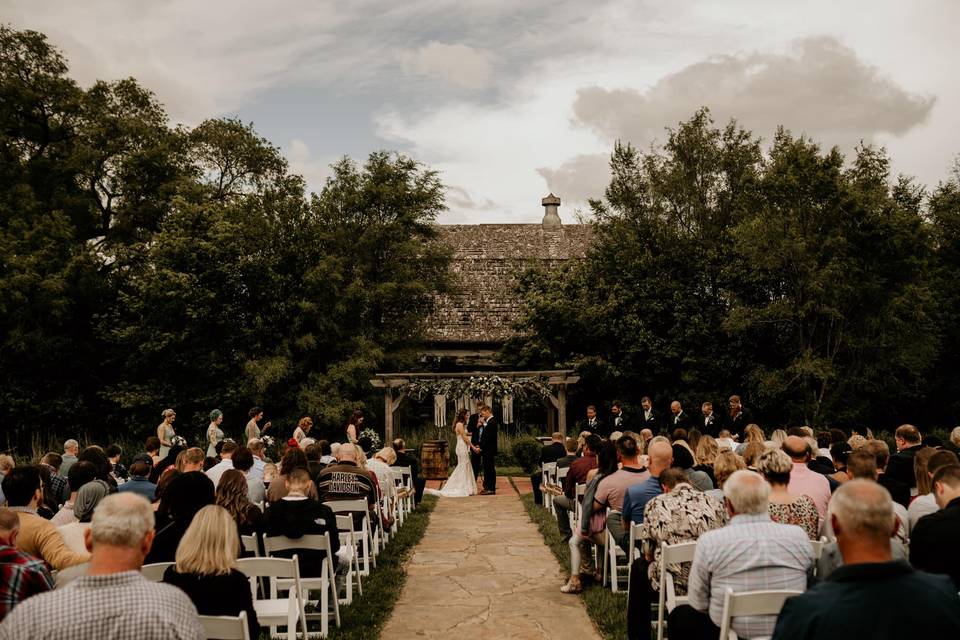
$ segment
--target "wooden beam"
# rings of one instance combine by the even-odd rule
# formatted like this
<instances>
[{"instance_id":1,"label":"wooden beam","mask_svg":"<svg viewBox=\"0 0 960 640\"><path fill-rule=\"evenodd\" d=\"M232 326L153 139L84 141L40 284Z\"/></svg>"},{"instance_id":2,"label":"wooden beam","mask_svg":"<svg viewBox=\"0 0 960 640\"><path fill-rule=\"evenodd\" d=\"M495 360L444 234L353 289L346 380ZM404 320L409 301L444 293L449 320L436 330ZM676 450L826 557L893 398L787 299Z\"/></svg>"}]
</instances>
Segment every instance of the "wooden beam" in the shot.
<instances>
[{"instance_id":1,"label":"wooden beam","mask_svg":"<svg viewBox=\"0 0 960 640\"><path fill-rule=\"evenodd\" d=\"M385 407L384 418L385 441L389 443L393 441L393 420L394 416L393 395L393 389L387 386L384 390Z\"/></svg>"},{"instance_id":2,"label":"wooden beam","mask_svg":"<svg viewBox=\"0 0 960 640\"><path fill-rule=\"evenodd\" d=\"M558 403L558 420L560 432L565 436L567 435L567 406L566 389L565 385L559 385L557 395Z\"/></svg>"}]
</instances>

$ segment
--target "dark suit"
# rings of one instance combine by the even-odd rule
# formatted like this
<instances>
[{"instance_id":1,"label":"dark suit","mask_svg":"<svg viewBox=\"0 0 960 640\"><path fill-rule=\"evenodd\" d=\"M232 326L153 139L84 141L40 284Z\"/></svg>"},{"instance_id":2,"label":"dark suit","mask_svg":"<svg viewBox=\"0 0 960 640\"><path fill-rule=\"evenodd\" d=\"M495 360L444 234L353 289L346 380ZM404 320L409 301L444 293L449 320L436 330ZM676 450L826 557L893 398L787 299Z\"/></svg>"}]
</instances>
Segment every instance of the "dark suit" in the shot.
<instances>
[{"instance_id":1,"label":"dark suit","mask_svg":"<svg viewBox=\"0 0 960 640\"><path fill-rule=\"evenodd\" d=\"M473 414L469 417L466 429L471 437L471 446L479 446L479 428L478 424L479 414ZM471 449L470 454L470 458L475 480L478 478L481 468L481 457Z\"/></svg>"},{"instance_id":2,"label":"dark suit","mask_svg":"<svg viewBox=\"0 0 960 640\"><path fill-rule=\"evenodd\" d=\"M661 430L662 420L659 412L651 408L649 417L647 417L646 412L641 413L641 419L643 423L643 427L651 430L656 436Z\"/></svg>"},{"instance_id":3,"label":"dark suit","mask_svg":"<svg viewBox=\"0 0 960 640\"><path fill-rule=\"evenodd\" d=\"M606 427L606 425L598 418L596 418L591 426L589 419L585 421L581 430L589 431L589 432L602 438L606 438L610 432Z\"/></svg>"},{"instance_id":4,"label":"dark suit","mask_svg":"<svg viewBox=\"0 0 960 640\"><path fill-rule=\"evenodd\" d=\"M610 422L611 426L611 433L614 431L620 431L622 432L629 429L626 419L621 412L620 416L611 414Z\"/></svg>"},{"instance_id":5,"label":"dark suit","mask_svg":"<svg viewBox=\"0 0 960 640\"><path fill-rule=\"evenodd\" d=\"M484 478L484 490L492 492L496 492L496 475L495 460L497 452L497 436L498 430L496 420L491 416L486 423L478 429L478 443L481 450L480 455Z\"/></svg>"},{"instance_id":6,"label":"dark suit","mask_svg":"<svg viewBox=\"0 0 960 640\"><path fill-rule=\"evenodd\" d=\"M668 419L669 421L669 427L668 431L672 433L676 429L681 428L689 431L693 423L689 415L685 411L681 411L681 413L676 415L671 414Z\"/></svg>"},{"instance_id":7,"label":"dark suit","mask_svg":"<svg viewBox=\"0 0 960 640\"><path fill-rule=\"evenodd\" d=\"M885 473L879 474L878 483L887 489L890 494L893 501L899 503L905 508L909 508L910 496L910 487L897 479L890 477Z\"/></svg>"},{"instance_id":8,"label":"dark suit","mask_svg":"<svg viewBox=\"0 0 960 640\"><path fill-rule=\"evenodd\" d=\"M546 463L553 463L566 455L566 451L564 445L558 442L553 442L543 447L540 457L541 466ZM542 471L539 469L530 474L531 483L535 504L543 505L543 499L541 491L542 475Z\"/></svg>"},{"instance_id":9,"label":"dark suit","mask_svg":"<svg viewBox=\"0 0 960 640\"><path fill-rule=\"evenodd\" d=\"M916 486L916 477L914 469L914 461L916 453L924 447L921 443L907 448L891 456L888 462L885 473L888 477L901 482L912 488Z\"/></svg>"},{"instance_id":10,"label":"dark suit","mask_svg":"<svg viewBox=\"0 0 960 640\"><path fill-rule=\"evenodd\" d=\"M416 458L405 451L398 451L396 461L393 467L410 467L412 481L415 491L415 502L419 503L423 496L426 480L420 475L420 463Z\"/></svg>"},{"instance_id":11,"label":"dark suit","mask_svg":"<svg viewBox=\"0 0 960 640\"><path fill-rule=\"evenodd\" d=\"M944 509L919 519L911 532L910 539L910 562L915 568L932 573L945 574L949 575L960 590L960 555L956 551L957 542L960 538L960 498L956 498L946 505Z\"/></svg>"},{"instance_id":12,"label":"dark suit","mask_svg":"<svg viewBox=\"0 0 960 640\"><path fill-rule=\"evenodd\" d=\"M715 438L718 436L720 430L724 429L722 416L721 416L715 412L710 415L709 419L701 414L696 421L696 427L700 430L703 435L709 435Z\"/></svg>"},{"instance_id":13,"label":"dark suit","mask_svg":"<svg viewBox=\"0 0 960 640\"><path fill-rule=\"evenodd\" d=\"M743 441L744 431L747 425L751 423L750 418L745 409L741 407L741 411L736 417L727 417L727 424L726 428L731 432L731 435L739 436L741 442Z\"/></svg>"}]
</instances>

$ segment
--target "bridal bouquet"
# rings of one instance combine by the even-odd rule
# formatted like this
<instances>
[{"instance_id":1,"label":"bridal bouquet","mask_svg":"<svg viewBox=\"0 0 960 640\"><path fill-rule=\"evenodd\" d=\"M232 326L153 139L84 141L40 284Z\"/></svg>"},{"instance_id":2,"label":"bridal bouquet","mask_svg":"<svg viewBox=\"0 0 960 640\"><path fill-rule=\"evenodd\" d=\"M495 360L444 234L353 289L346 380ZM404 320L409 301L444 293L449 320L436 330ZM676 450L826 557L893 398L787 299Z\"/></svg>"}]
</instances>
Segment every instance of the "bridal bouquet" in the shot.
<instances>
[{"instance_id":1,"label":"bridal bouquet","mask_svg":"<svg viewBox=\"0 0 960 640\"><path fill-rule=\"evenodd\" d=\"M370 439L372 444L372 449L375 451L380 449L382 442L377 432L372 429L368 428L361 431L358 435L358 440L362 438L366 437Z\"/></svg>"}]
</instances>

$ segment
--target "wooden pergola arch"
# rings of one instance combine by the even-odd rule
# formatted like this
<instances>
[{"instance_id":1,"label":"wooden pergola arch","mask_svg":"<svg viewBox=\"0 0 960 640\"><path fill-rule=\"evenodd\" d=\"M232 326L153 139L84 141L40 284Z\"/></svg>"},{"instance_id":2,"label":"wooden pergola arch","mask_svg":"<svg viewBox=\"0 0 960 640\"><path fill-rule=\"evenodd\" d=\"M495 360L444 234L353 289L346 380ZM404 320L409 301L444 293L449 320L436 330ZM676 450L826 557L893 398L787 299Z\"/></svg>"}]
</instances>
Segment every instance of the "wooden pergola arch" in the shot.
<instances>
[{"instance_id":1,"label":"wooden pergola arch","mask_svg":"<svg viewBox=\"0 0 960 640\"><path fill-rule=\"evenodd\" d=\"M548 424L555 423L557 430L566 435L567 427L567 387L578 382L580 378L571 370L541 370L537 371L484 371L462 372L408 372L377 374L369 383L374 387L383 389L385 406L384 416L385 442L391 442L394 436L394 416L406 396L400 388L414 381L434 381L460 379L475 377L497 376L506 379L541 377L545 379L553 391L545 397L549 402L552 410L548 413Z\"/></svg>"}]
</instances>

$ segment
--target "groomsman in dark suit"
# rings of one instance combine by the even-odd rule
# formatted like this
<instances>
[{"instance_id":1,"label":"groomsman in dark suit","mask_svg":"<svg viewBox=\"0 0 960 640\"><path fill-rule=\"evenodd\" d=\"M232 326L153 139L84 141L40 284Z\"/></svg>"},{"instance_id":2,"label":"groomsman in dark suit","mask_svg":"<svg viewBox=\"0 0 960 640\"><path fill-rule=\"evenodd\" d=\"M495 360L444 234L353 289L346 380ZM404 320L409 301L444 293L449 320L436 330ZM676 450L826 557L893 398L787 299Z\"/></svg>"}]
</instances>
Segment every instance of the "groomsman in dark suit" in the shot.
<instances>
[{"instance_id":1,"label":"groomsman in dark suit","mask_svg":"<svg viewBox=\"0 0 960 640\"><path fill-rule=\"evenodd\" d=\"M705 435L709 435L716 438L719 432L723 427L723 422L722 417L717 414L713 411L712 403L708 401L703 403L701 408L702 412L702 417L698 419L697 428Z\"/></svg>"},{"instance_id":2,"label":"groomsman in dark suit","mask_svg":"<svg viewBox=\"0 0 960 640\"><path fill-rule=\"evenodd\" d=\"M661 430L661 417L659 413L653 409L651 398L646 396L641 399L641 405L643 409L643 413L642 417L643 427L651 430L656 436Z\"/></svg>"},{"instance_id":3,"label":"groomsman in dark suit","mask_svg":"<svg viewBox=\"0 0 960 640\"><path fill-rule=\"evenodd\" d=\"M606 438L609 434L605 424L598 418L596 408L594 405L588 406L586 411L587 419L583 429L603 438Z\"/></svg>"},{"instance_id":4,"label":"groomsman in dark suit","mask_svg":"<svg viewBox=\"0 0 960 640\"><path fill-rule=\"evenodd\" d=\"M737 440L742 442L745 427L750 423L750 418L745 408L742 404L740 396L736 395L732 395L729 399L729 417L726 427Z\"/></svg>"},{"instance_id":5,"label":"groomsman in dark suit","mask_svg":"<svg viewBox=\"0 0 960 640\"><path fill-rule=\"evenodd\" d=\"M611 432L618 431L624 431L627 427L624 418L622 407L620 401L614 401L611 408Z\"/></svg>"},{"instance_id":6,"label":"groomsman in dark suit","mask_svg":"<svg viewBox=\"0 0 960 640\"><path fill-rule=\"evenodd\" d=\"M479 446L479 424L480 412L484 402L478 401L476 404L476 412L469 417L467 425L467 431L471 437L471 450L470 457L473 470L476 481L481 471L481 457L476 451Z\"/></svg>"},{"instance_id":7,"label":"groomsman in dark suit","mask_svg":"<svg viewBox=\"0 0 960 640\"><path fill-rule=\"evenodd\" d=\"M482 406L479 424L478 455L480 455L484 478L484 489L479 495L496 495L496 468L495 461L498 442L496 421L492 414L492 408L488 406Z\"/></svg>"},{"instance_id":8,"label":"groomsman in dark suit","mask_svg":"<svg viewBox=\"0 0 960 640\"><path fill-rule=\"evenodd\" d=\"M691 427L692 421L689 415L684 412L681 403L676 400L672 402L670 407L672 416L670 418L670 427L669 431L672 433L676 429L681 428L689 431Z\"/></svg>"}]
</instances>

